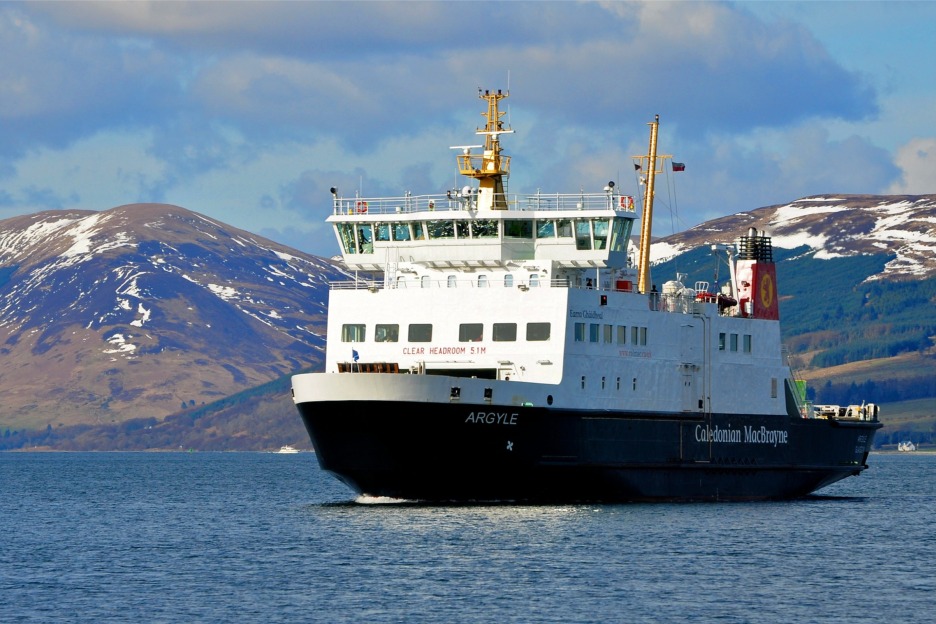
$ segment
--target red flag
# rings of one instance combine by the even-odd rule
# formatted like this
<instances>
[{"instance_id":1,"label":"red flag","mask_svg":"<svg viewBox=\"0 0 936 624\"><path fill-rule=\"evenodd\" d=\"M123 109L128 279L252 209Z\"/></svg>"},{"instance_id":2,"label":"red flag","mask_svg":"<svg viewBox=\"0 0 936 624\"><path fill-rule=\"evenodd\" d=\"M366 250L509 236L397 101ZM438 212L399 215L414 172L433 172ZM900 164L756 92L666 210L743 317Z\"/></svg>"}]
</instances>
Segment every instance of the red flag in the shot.
<instances>
[{"instance_id":1,"label":"red flag","mask_svg":"<svg viewBox=\"0 0 936 624\"><path fill-rule=\"evenodd\" d=\"M672 169L674 172L678 172L685 171L685 163L681 163L677 162L673 161L675 162L672 162Z\"/></svg>"}]
</instances>

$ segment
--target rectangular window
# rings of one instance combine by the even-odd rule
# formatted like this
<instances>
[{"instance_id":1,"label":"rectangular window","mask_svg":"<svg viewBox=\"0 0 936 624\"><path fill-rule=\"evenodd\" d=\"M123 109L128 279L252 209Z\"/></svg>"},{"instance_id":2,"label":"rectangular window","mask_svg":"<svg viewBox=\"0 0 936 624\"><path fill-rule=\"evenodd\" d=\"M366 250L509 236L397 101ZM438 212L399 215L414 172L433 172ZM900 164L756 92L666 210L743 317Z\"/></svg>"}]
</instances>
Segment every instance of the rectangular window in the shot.
<instances>
[{"instance_id":1,"label":"rectangular window","mask_svg":"<svg viewBox=\"0 0 936 624\"><path fill-rule=\"evenodd\" d=\"M537 238L555 238L555 223L551 220L537 220Z\"/></svg>"},{"instance_id":2,"label":"rectangular window","mask_svg":"<svg viewBox=\"0 0 936 624\"><path fill-rule=\"evenodd\" d=\"M365 340L366 332L366 328L364 324L342 324L342 342L362 342Z\"/></svg>"},{"instance_id":3,"label":"rectangular window","mask_svg":"<svg viewBox=\"0 0 936 624\"><path fill-rule=\"evenodd\" d=\"M375 226L375 241L385 242L390 241L390 225L386 223L380 223Z\"/></svg>"},{"instance_id":4,"label":"rectangular window","mask_svg":"<svg viewBox=\"0 0 936 624\"><path fill-rule=\"evenodd\" d=\"M627 328L626 326L617 326L617 344L621 345L626 344Z\"/></svg>"},{"instance_id":5,"label":"rectangular window","mask_svg":"<svg viewBox=\"0 0 936 624\"><path fill-rule=\"evenodd\" d=\"M480 342L483 338L483 324L479 323L464 323L459 325L459 342Z\"/></svg>"},{"instance_id":6,"label":"rectangular window","mask_svg":"<svg viewBox=\"0 0 936 624\"><path fill-rule=\"evenodd\" d=\"M639 328L636 326L631 326L631 345L639 345Z\"/></svg>"},{"instance_id":7,"label":"rectangular window","mask_svg":"<svg viewBox=\"0 0 936 624\"><path fill-rule=\"evenodd\" d=\"M504 227L504 236L509 237L531 239L533 238L533 221L528 219L521 220L517 219L506 219L503 221Z\"/></svg>"},{"instance_id":8,"label":"rectangular window","mask_svg":"<svg viewBox=\"0 0 936 624\"><path fill-rule=\"evenodd\" d=\"M497 342L502 341L516 341L517 333L517 323L493 323L492 337L493 341Z\"/></svg>"},{"instance_id":9,"label":"rectangular window","mask_svg":"<svg viewBox=\"0 0 936 624\"><path fill-rule=\"evenodd\" d=\"M603 325L603 342L609 344L613 343L613 325Z\"/></svg>"},{"instance_id":10,"label":"rectangular window","mask_svg":"<svg viewBox=\"0 0 936 624\"><path fill-rule=\"evenodd\" d=\"M647 345L647 336L648 328L644 327L640 327L639 338L639 343L642 347Z\"/></svg>"},{"instance_id":11,"label":"rectangular window","mask_svg":"<svg viewBox=\"0 0 936 624\"><path fill-rule=\"evenodd\" d=\"M498 235L497 221L484 219L480 219L471 223L472 233L474 238L496 238Z\"/></svg>"},{"instance_id":12,"label":"rectangular window","mask_svg":"<svg viewBox=\"0 0 936 624\"><path fill-rule=\"evenodd\" d=\"M726 333L722 332L723 333L719 333L719 345L718 347L719 351L725 351L726 349Z\"/></svg>"},{"instance_id":13,"label":"rectangular window","mask_svg":"<svg viewBox=\"0 0 936 624\"><path fill-rule=\"evenodd\" d=\"M730 351L734 352L738 352L738 334L731 333L730 336Z\"/></svg>"},{"instance_id":14,"label":"rectangular window","mask_svg":"<svg viewBox=\"0 0 936 624\"><path fill-rule=\"evenodd\" d=\"M526 324L526 341L548 341L550 338L550 323L532 322Z\"/></svg>"},{"instance_id":15,"label":"rectangular window","mask_svg":"<svg viewBox=\"0 0 936 624\"><path fill-rule=\"evenodd\" d=\"M392 227L393 227L393 239L396 241L407 241L411 239L411 235L410 231L409 224L405 223L394 223Z\"/></svg>"},{"instance_id":16,"label":"rectangular window","mask_svg":"<svg viewBox=\"0 0 936 624\"><path fill-rule=\"evenodd\" d=\"M576 322L574 326L574 336L575 342L585 342L585 323L580 322Z\"/></svg>"},{"instance_id":17,"label":"rectangular window","mask_svg":"<svg viewBox=\"0 0 936 624\"><path fill-rule=\"evenodd\" d=\"M377 324L375 328L375 342L398 342L399 338L399 324Z\"/></svg>"},{"instance_id":18,"label":"rectangular window","mask_svg":"<svg viewBox=\"0 0 936 624\"><path fill-rule=\"evenodd\" d=\"M587 250L591 249L591 232L590 221L586 219L579 219L575 221L575 228L576 250Z\"/></svg>"},{"instance_id":19,"label":"rectangular window","mask_svg":"<svg viewBox=\"0 0 936 624\"><path fill-rule=\"evenodd\" d=\"M743 349L744 353L752 353L752 336L748 334L743 336Z\"/></svg>"},{"instance_id":20,"label":"rectangular window","mask_svg":"<svg viewBox=\"0 0 936 624\"><path fill-rule=\"evenodd\" d=\"M589 342L596 343L599 341L599 337L600 325L592 323L593 324L589 324Z\"/></svg>"},{"instance_id":21,"label":"rectangular window","mask_svg":"<svg viewBox=\"0 0 936 624\"><path fill-rule=\"evenodd\" d=\"M410 324L408 328L408 341L413 342L431 342L432 338L433 328L431 324Z\"/></svg>"}]
</instances>

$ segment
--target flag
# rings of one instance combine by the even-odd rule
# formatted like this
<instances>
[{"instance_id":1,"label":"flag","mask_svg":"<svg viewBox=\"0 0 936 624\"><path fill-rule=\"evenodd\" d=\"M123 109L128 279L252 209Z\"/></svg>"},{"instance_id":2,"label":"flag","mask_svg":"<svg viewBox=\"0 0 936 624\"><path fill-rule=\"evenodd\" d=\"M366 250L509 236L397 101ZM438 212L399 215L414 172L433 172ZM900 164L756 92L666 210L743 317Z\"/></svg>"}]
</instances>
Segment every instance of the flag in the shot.
<instances>
[{"instance_id":1,"label":"flag","mask_svg":"<svg viewBox=\"0 0 936 624\"><path fill-rule=\"evenodd\" d=\"M352 349L352 358L354 362L357 362L359 359L359 354L356 350Z\"/></svg>"},{"instance_id":2,"label":"flag","mask_svg":"<svg viewBox=\"0 0 936 624\"><path fill-rule=\"evenodd\" d=\"M685 165L684 163L674 162L676 161L672 162L672 169L674 172L678 172L685 171Z\"/></svg>"},{"instance_id":3,"label":"flag","mask_svg":"<svg viewBox=\"0 0 936 624\"><path fill-rule=\"evenodd\" d=\"M640 171L642 168L640 164L636 163L634 163L634 168L636 171Z\"/></svg>"}]
</instances>

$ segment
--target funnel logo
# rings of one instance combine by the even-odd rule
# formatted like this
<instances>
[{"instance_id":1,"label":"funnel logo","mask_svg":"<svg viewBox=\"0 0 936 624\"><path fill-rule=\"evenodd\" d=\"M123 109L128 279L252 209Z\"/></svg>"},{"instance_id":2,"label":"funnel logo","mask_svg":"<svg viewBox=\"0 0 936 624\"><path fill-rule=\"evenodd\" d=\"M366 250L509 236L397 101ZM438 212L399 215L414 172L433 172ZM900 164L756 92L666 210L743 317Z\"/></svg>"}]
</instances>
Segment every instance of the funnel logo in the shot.
<instances>
[{"instance_id":1,"label":"funnel logo","mask_svg":"<svg viewBox=\"0 0 936 624\"><path fill-rule=\"evenodd\" d=\"M773 303L774 295L774 284L770 273L764 273L761 278L760 283L760 300L764 309L769 309Z\"/></svg>"}]
</instances>

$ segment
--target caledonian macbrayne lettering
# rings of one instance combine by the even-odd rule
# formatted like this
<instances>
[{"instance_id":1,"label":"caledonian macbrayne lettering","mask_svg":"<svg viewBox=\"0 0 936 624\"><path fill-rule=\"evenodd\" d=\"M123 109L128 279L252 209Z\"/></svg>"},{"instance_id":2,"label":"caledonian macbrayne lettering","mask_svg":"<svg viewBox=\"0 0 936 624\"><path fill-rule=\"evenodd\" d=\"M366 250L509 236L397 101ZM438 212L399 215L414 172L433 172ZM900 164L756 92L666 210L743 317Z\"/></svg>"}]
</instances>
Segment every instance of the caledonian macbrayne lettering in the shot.
<instances>
[{"instance_id":1,"label":"caledonian macbrayne lettering","mask_svg":"<svg viewBox=\"0 0 936 624\"><path fill-rule=\"evenodd\" d=\"M464 421L467 423L488 424L501 425L517 425L518 413L496 412L479 412L470 412Z\"/></svg>"},{"instance_id":2,"label":"caledonian macbrayne lettering","mask_svg":"<svg viewBox=\"0 0 936 624\"><path fill-rule=\"evenodd\" d=\"M769 429L764 426L757 428L750 426L745 426L741 429L723 428L716 426L712 428L708 426L697 425L695 429L695 438L697 442L732 443L766 444L775 446L788 443L788 431Z\"/></svg>"}]
</instances>

